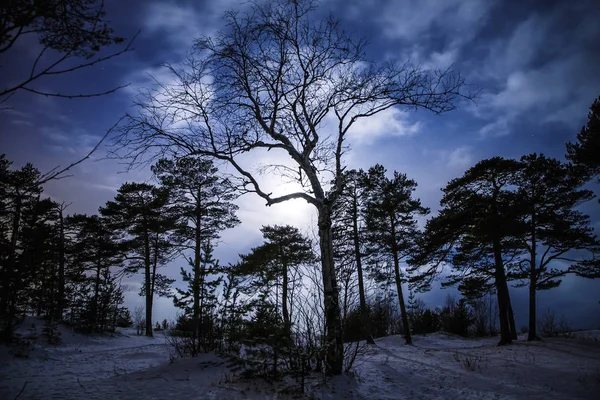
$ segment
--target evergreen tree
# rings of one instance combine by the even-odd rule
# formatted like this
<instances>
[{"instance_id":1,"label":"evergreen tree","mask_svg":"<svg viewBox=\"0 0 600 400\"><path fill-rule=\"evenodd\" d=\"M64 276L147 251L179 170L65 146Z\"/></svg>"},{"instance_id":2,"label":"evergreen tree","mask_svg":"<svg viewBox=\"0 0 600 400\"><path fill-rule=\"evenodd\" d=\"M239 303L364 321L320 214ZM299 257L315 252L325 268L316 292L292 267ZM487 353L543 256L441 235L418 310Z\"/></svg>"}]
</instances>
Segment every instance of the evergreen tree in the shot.
<instances>
[{"instance_id":1,"label":"evergreen tree","mask_svg":"<svg viewBox=\"0 0 600 400\"><path fill-rule=\"evenodd\" d=\"M557 287L561 282L561 277L570 272L578 272L582 262L593 259L593 252L599 250L600 246L589 223L589 217L576 209L582 203L591 199L593 195L591 191L579 189L585 181L580 169L534 153L521 158L521 164L517 174L517 204L521 226L519 234L519 244L525 252L519 264L522 268L518 276L526 281L529 288L529 320L528 341L537 340L536 323L536 291ZM572 263L570 269L561 269L553 267L555 259ZM571 254L577 250L579 255ZM584 258L586 252L591 254Z\"/></svg>"},{"instance_id":2,"label":"evergreen tree","mask_svg":"<svg viewBox=\"0 0 600 400\"><path fill-rule=\"evenodd\" d=\"M571 161L577 165L585 168L589 176L598 176L600 172L600 96L593 103L590 107L590 111L588 115L588 122L577 135L577 142L573 143L567 143L567 159Z\"/></svg>"},{"instance_id":3,"label":"evergreen tree","mask_svg":"<svg viewBox=\"0 0 600 400\"><path fill-rule=\"evenodd\" d=\"M465 172L462 177L451 180L443 190L444 195L441 201L442 208L437 216L427 222L425 236L418 255L410 261L415 266L410 270L419 271L419 275L415 276L414 281L428 286L432 278L440 273L438 266L449 264L451 268L451 274L446 280L446 285L461 284L462 288L473 293L484 293L493 283L498 299L499 315L501 334L500 344L508 344L517 336L507 282L507 269L509 273L515 266L515 260L520 253L514 234L517 228L515 200L515 194L507 189L516 183L516 172L521 168L517 161L495 157L491 159L481 161Z\"/></svg>"},{"instance_id":4,"label":"evergreen tree","mask_svg":"<svg viewBox=\"0 0 600 400\"><path fill-rule=\"evenodd\" d=\"M112 322L110 316L118 312L118 307L123 299L122 291L116 283L115 278L111 273L111 268L118 268L122 266L123 258L121 245L117 241L118 237L108 224L108 220L96 215L91 216L80 214L76 214L67 217L65 222L72 236L68 251L70 255L70 266L69 271L70 279L77 281L77 303L72 305L77 310L71 321L81 330L88 332L101 332L107 330ZM117 307L117 311L109 310L112 306Z\"/></svg>"},{"instance_id":5,"label":"evergreen tree","mask_svg":"<svg viewBox=\"0 0 600 400\"><path fill-rule=\"evenodd\" d=\"M200 269L197 277L192 269L192 273L181 267L181 275L184 282L188 284L185 290L177 288L177 294L173 296L175 306L184 309L183 317L189 319L190 323L192 344L192 357L200 353L202 347L207 351L214 347L213 339L215 330L213 314L217 307L218 301L217 292L222 281L221 277L215 277L223 271L217 260L213 258L213 247L210 242L206 242L203 246L200 256ZM188 259L190 266L194 267L194 260ZM209 280L211 276L216 278Z\"/></svg>"},{"instance_id":6,"label":"evergreen tree","mask_svg":"<svg viewBox=\"0 0 600 400\"><path fill-rule=\"evenodd\" d=\"M169 190L144 183L124 183L119 189L114 201L108 201L105 207L100 208L100 212L107 220L108 226L121 234L120 243L126 253L127 264L126 269L128 273L136 273L141 269L144 273L142 291L145 297L146 325L146 336L152 336L152 310L154 294L164 295L168 294L168 286L172 281L157 271L159 267L164 265L174 257L179 249L174 232L178 226L180 217L171 206L171 195Z\"/></svg>"},{"instance_id":7,"label":"evergreen tree","mask_svg":"<svg viewBox=\"0 0 600 400\"><path fill-rule=\"evenodd\" d=\"M0 270L0 328L3 340L11 341L16 316L20 313L22 305L20 300L27 285L25 266L19 260L22 253L22 224L23 216L32 210L38 202L42 189L38 184L40 173L30 162L20 169L16 170L11 169L12 162L6 159L5 155L0 155L0 217L2 229L0 241L0 260L2 268Z\"/></svg>"},{"instance_id":8,"label":"evergreen tree","mask_svg":"<svg viewBox=\"0 0 600 400\"><path fill-rule=\"evenodd\" d=\"M206 291L205 282L207 275L217 272L214 265L211 272L207 271L207 267L212 261L203 261L202 258L212 259L213 244L218 240L222 231L231 228L240 223L235 213L239 207L232 203L236 195L229 181L218 176L218 170L209 159L187 157L176 160L161 159L151 169L164 187L169 190L177 206L177 212L182 218L177 234L185 249L193 251L193 257L187 259L192 270L191 274L182 269L181 274L190 291L184 300L175 298L176 305L187 307L187 299L192 301L191 317L193 330L192 334L194 342L199 345L200 330L202 325L202 305ZM197 354L199 350L196 346L193 352Z\"/></svg>"},{"instance_id":9,"label":"evergreen tree","mask_svg":"<svg viewBox=\"0 0 600 400\"><path fill-rule=\"evenodd\" d=\"M289 338L291 334L292 318L291 297L290 293L293 289L293 281L291 277L293 270L301 265L314 262L316 258L313 251L311 243L298 229L290 225L276 226L265 226L261 228L265 242L261 245L252 249L251 253L242 256L242 262L239 268L242 274L253 277L252 287L264 298L274 294L273 303L278 314L283 322L283 330ZM281 307L281 311L279 315L279 307Z\"/></svg>"},{"instance_id":10,"label":"evergreen tree","mask_svg":"<svg viewBox=\"0 0 600 400\"><path fill-rule=\"evenodd\" d=\"M420 200L411 196L417 185L415 181L408 179L406 175L394 171L392 178L387 178L385 168L379 164L369 169L365 182L366 191L365 214L367 237L371 255L393 265L393 274L397 292L406 342L408 344L412 343L409 322L401 285L406 281L400 267L400 262L408 257L414 252L416 243L415 239L419 235L416 217L425 215L430 211L421 205ZM389 282L392 277L384 273L384 279Z\"/></svg>"},{"instance_id":11,"label":"evergreen tree","mask_svg":"<svg viewBox=\"0 0 600 400\"><path fill-rule=\"evenodd\" d=\"M343 266L350 266L351 273L355 270L358 281L361 321L360 328L363 337L368 343L375 344L371 333L369 312L366 300L363 268L364 246L364 219L362 202L364 195L365 174L363 170L351 170L343 173L343 189L335 203L332 210L332 232L334 244L334 258L339 270Z\"/></svg>"}]
</instances>

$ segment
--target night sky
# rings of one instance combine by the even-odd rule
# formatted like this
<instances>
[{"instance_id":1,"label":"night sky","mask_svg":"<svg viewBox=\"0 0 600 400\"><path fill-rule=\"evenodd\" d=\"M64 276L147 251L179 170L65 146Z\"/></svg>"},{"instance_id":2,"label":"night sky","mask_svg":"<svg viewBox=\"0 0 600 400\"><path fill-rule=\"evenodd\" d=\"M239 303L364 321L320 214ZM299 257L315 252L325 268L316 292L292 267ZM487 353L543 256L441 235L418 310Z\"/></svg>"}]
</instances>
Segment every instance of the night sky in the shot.
<instances>
[{"instance_id":1,"label":"night sky","mask_svg":"<svg viewBox=\"0 0 600 400\"><path fill-rule=\"evenodd\" d=\"M600 3L596 0L549 1L449 0L322 0L319 14L333 13L349 33L369 39L368 58L375 60L393 58L419 63L426 68L446 68L453 65L473 88L482 90L475 104L463 102L458 110L441 115L395 108L357 124L350 137L351 150L346 159L348 166L362 169L379 162L389 170L399 170L418 182L417 196L435 213L442 194L440 188L480 160L494 156L515 157L534 152L563 159L566 141L573 141L587 118L589 105L600 95ZM140 29L133 51L85 71L40 80L32 87L63 93L80 93L100 91L129 82L129 87L104 97L73 100L43 97L20 91L4 104L12 109L0 111L0 149L18 167L31 160L42 172L82 157L130 107L132 98L139 89L152 86L152 76L162 82L170 80L161 64L180 62L196 37L215 33L221 28L223 11L247 7L239 1L107 1L107 17L118 34L129 39ZM44 193L57 201L72 202L68 212L93 213L114 195L123 181L146 181L152 178L147 168L124 173L125 167L114 160L103 160L106 150L102 147L93 159L72 170L73 177L48 183ZM270 223L291 223L308 232L316 224L311 207L301 200L267 208L257 196L247 195L239 199L241 225L225 234L216 254L223 265L236 260L238 255L261 242L260 225ZM551 307L566 315L576 327L600 327L600 281L568 278L560 288L539 294L539 312ZM40 48L34 40L23 40L0 60L0 88L27 74ZM512 291L518 326L527 324L526 290ZM156 318L174 318L174 309L169 299L157 300ZM421 297L431 306L440 306L449 290L435 290ZM583 208L593 215L595 231L600 231L599 205L594 201ZM178 261L164 270L174 278L185 261ZM273 191L284 190L272 176L263 178ZM129 306L143 303L134 291L127 294Z\"/></svg>"}]
</instances>

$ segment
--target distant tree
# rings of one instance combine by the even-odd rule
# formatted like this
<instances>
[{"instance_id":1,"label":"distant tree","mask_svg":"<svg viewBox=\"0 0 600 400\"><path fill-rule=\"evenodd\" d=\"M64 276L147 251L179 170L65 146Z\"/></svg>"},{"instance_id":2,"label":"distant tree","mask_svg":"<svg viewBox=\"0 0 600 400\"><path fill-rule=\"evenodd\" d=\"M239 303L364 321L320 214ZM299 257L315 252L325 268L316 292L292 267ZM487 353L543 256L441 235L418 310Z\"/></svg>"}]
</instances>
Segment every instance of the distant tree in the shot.
<instances>
[{"instance_id":1,"label":"distant tree","mask_svg":"<svg viewBox=\"0 0 600 400\"><path fill-rule=\"evenodd\" d=\"M281 226L263 226L261 230L264 238L264 244L254 248L249 254L243 255L239 270L242 274L249 276L253 279L252 284L259 292L263 292L265 297L271 294L275 295L273 303L275 308L275 312L279 313L279 306L281 306L281 316L283 323L283 331L287 337L291 337L292 315L293 280L292 278L294 270L301 266L315 261L315 257L310 240L303 235L297 228L289 225Z\"/></svg>"},{"instance_id":2,"label":"distant tree","mask_svg":"<svg viewBox=\"0 0 600 400\"><path fill-rule=\"evenodd\" d=\"M442 325L442 329L447 332L459 335L464 337L468 337L470 328L475 319L475 318L465 298L461 298L457 300L449 294L446 299L446 303L443 308L439 311L439 317Z\"/></svg>"},{"instance_id":3,"label":"distant tree","mask_svg":"<svg viewBox=\"0 0 600 400\"><path fill-rule=\"evenodd\" d=\"M133 316L133 322L136 329L137 335L141 335L143 331L144 327L144 307L141 305L134 307Z\"/></svg>"},{"instance_id":4,"label":"distant tree","mask_svg":"<svg viewBox=\"0 0 600 400\"><path fill-rule=\"evenodd\" d=\"M222 279L219 275L222 271L217 259L213 258L213 247L208 240L202 246L199 256L199 262L200 266L196 274L194 269L190 272L182 268L181 273L184 283L187 283L187 289L176 289L177 293L173 295L174 305L184 310L182 317L190 320L191 334L191 341L190 355L195 356L199 353L204 345L205 351L209 350L213 344L210 340L213 328L212 326L212 315L214 310L217 306L217 290L219 289ZM191 266L194 267L194 260L187 259ZM207 279L212 276L215 278L211 280Z\"/></svg>"},{"instance_id":5,"label":"distant tree","mask_svg":"<svg viewBox=\"0 0 600 400\"><path fill-rule=\"evenodd\" d=\"M193 257L185 257L192 269L192 274L182 269L181 273L190 288L179 294L192 301L191 317L193 329L192 338L197 347L199 343L200 329L202 325L202 306L208 272L206 268L214 246L223 231L234 226L240 222L235 213L239 207L231 202L237 197L234 189L229 181L219 176L217 169L209 159L188 157L175 160L161 159L151 168L163 187L170 191L177 209L177 213L182 217L181 224L176 233L185 249L193 251ZM188 301L181 298L175 298L176 304L183 305ZM196 347L194 351L195 355L200 349ZM212 268L211 274L217 272Z\"/></svg>"},{"instance_id":6,"label":"distant tree","mask_svg":"<svg viewBox=\"0 0 600 400\"><path fill-rule=\"evenodd\" d=\"M2 234L0 238L0 247L2 267L0 271L0 327L4 341L11 341L15 319L19 312L19 297L22 291L27 285L24 266L19 262L22 234L23 215L33 211L43 190L37 181L41 175L38 169L29 163L17 170L11 169L12 163L4 155L0 155L0 199L2 203L0 207L0 214Z\"/></svg>"},{"instance_id":7,"label":"distant tree","mask_svg":"<svg viewBox=\"0 0 600 400\"><path fill-rule=\"evenodd\" d=\"M364 246L364 223L363 206L365 174L363 170L351 170L343 173L343 189L333 207L332 212L332 232L334 244L334 258L337 265L351 265L355 270L358 282L361 319L360 328L363 337L369 344L375 344L371 333L369 312L366 300L363 268Z\"/></svg>"},{"instance_id":8,"label":"distant tree","mask_svg":"<svg viewBox=\"0 0 600 400\"><path fill-rule=\"evenodd\" d=\"M51 0L39 1L10 0L0 3L0 54L9 59L19 43L31 36L36 36L41 48L31 68L21 67L28 74L0 90L0 103L7 101L15 92L22 91L47 96L70 98L93 97L111 93L125 86L118 86L105 91L88 93L66 93L62 91L44 91L31 84L41 79L66 74L94 66L131 50L131 42L121 50L112 53L99 55L102 49L123 43L124 39L114 35L113 29L108 26L104 9L104 2L100 0Z\"/></svg>"},{"instance_id":9,"label":"distant tree","mask_svg":"<svg viewBox=\"0 0 600 400\"><path fill-rule=\"evenodd\" d=\"M118 268L122 266L123 258L120 246L117 242L118 236L110 227L105 219L95 215L90 216L79 214L75 214L67 217L65 223L72 235L71 242L69 248L71 269L77 269L79 283L77 292L84 297L80 307L84 314L79 323L81 329L92 332L107 330L109 323L108 319L109 309L114 303L119 304L122 299L122 295L111 273L111 268Z\"/></svg>"},{"instance_id":10,"label":"distant tree","mask_svg":"<svg viewBox=\"0 0 600 400\"><path fill-rule=\"evenodd\" d=\"M444 189L439 215L428 221L423 241L417 256L410 261L413 265L411 270L417 272L413 282L419 282L427 287L435 276L441 273L440 266L449 265L452 272L445 281L446 285L461 284L465 290L477 293L484 293L489 290L489 283L493 284L498 300L501 335L500 344L510 343L517 334L514 321L507 280L507 271L515 267L515 258L521 253L515 243L516 220L515 194L507 189L516 183L516 173L520 167L519 162L498 157L480 161L466 172L462 177L451 180Z\"/></svg>"},{"instance_id":11,"label":"distant tree","mask_svg":"<svg viewBox=\"0 0 600 400\"><path fill-rule=\"evenodd\" d=\"M408 179L406 175L394 171L392 178L387 178L385 168L379 164L370 168L365 178L366 198L364 207L366 230L366 237L369 244L369 251L371 256L393 265L393 278L384 273L382 277L387 281L391 280L395 282L406 342L408 344L412 343L409 321L402 289L402 284L407 282L400 267L400 262L410 257L415 250L416 238L419 234L416 217L428 214L429 210L422 206L419 199L414 199L412 195L417 185L415 181Z\"/></svg>"},{"instance_id":12,"label":"distant tree","mask_svg":"<svg viewBox=\"0 0 600 400\"><path fill-rule=\"evenodd\" d=\"M463 92L463 78L450 71L429 71L404 63L387 61L383 64L374 64L365 59L366 41L354 39L343 31L333 15L323 21L314 20L316 3L311 0L290 1L281 0L276 2L252 3L247 13L226 13L226 28L214 38L202 38L196 42L188 60L180 67L171 67L175 80L173 85L164 85L162 94L151 94L140 101L138 111L128 115L122 125L122 133L115 144L121 156L129 157L133 163L147 159L148 152L158 150L155 154L206 155L227 162L241 177L246 190L257 194L271 205L294 199L304 199L316 208L321 255L324 311L327 322L327 374L336 375L343 373L343 350L338 288L335 272L331 231L331 209L342 188L343 157L347 149L348 133L356 122L397 106L417 107L440 113L454 109L460 97L472 98ZM266 169L298 184L299 190L274 196L242 162L266 150L280 152L290 159L282 163L270 164ZM336 129L332 134L324 127ZM335 182L333 189L328 187L331 181Z\"/></svg>"},{"instance_id":13,"label":"distant tree","mask_svg":"<svg viewBox=\"0 0 600 400\"><path fill-rule=\"evenodd\" d=\"M153 298L155 293L164 296L169 295L168 287L172 281L159 273L157 269L172 259L177 253L179 249L174 233L179 223L180 216L172 209L170 204L171 196L168 190L143 183L123 183L113 201L107 202L105 206L100 208L100 213L107 221L108 226L120 234L120 244L126 254L127 265L126 269L128 273L135 273L142 269L144 273L144 279L141 290L146 300L146 335L151 337L153 328L152 317Z\"/></svg>"},{"instance_id":14,"label":"distant tree","mask_svg":"<svg viewBox=\"0 0 600 400\"><path fill-rule=\"evenodd\" d=\"M588 121L577 136L577 142L573 143L569 142L566 146L567 150L567 159L571 161L577 165L585 168L590 176L598 176L600 173L600 142L600 96L593 103L590 107L590 111L588 115Z\"/></svg>"},{"instance_id":15,"label":"distant tree","mask_svg":"<svg viewBox=\"0 0 600 400\"><path fill-rule=\"evenodd\" d=\"M521 274L516 274L526 280L529 287L529 318L528 341L537 339L536 291L557 287L561 282L561 277L568 273L582 273L582 265L593 260L593 254L600 249L600 245L590 225L589 217L576 209L579 205L593 198L593 193L588 190L582 190L581 186L585 183L586 177L580 173L580 169L534 153L521 158L521 165L517 173L517 206L521 225L519 236L519 244L526 253L520 257ZM552 263L557 260L566 261L572 265L567 269L555 268ZM600 277L600 267L596 273Z\"/></svg>"}]
</instances>

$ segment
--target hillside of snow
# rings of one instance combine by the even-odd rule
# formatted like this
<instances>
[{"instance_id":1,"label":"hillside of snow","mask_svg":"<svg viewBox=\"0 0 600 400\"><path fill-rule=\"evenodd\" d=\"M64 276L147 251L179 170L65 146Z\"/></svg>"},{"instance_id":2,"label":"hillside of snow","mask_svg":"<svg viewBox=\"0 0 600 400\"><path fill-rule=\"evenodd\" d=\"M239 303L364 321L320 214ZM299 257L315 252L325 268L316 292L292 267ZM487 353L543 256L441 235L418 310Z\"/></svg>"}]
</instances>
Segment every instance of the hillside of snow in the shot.
<instances>
[{"instance_id":1,"label":"hillside of snow","mask_svg":"<svg viewBox=\"0 0 600 400\"><path fill-rule=\"evenodd\" d=\"M353 374L335 378L323 384L316 375L307 380L308 398L328 399L594 399L600 391L600 345L595 332L577 334L580 338L557 338L529 344L521 340L510 346L496 347L496 338L469 340L441 333L414 337L415 346L405 346L402 337L394 336L378 339L375 346L367 346L358 357ZM162 335L152 338L132 335L130 330L115 336L85 336L74 333L61 326L62 345L54 346L37 343L27 359L14 357L5 346L0 348L0 399L55 399L270 399L302 398L299 394L284 390L296 385L292 379L277 383L260 380L240 380L227 369L225 362L214 354L207 354L191 359L170 361L170 349ZM26 326L33 322L30 318L21 328L21 333L35 330Z\"/></svg>"}]
</instances>

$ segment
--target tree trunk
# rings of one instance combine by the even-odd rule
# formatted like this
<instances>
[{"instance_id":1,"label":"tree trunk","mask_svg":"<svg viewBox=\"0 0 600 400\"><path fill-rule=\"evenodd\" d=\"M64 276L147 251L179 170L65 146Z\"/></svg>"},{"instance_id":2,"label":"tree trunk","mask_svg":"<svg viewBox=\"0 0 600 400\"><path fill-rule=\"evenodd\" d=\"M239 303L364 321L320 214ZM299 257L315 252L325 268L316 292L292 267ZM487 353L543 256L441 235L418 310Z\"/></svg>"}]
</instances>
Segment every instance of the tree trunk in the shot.
<instances>
[{"instance_id":1,"label":"tree trunk","mask_svg":"<svg viewBox=\"0 0 600 400\"><path fill-rule=\"evenodd\" d=\"M152 325L152 302L151 273L150 245L150 240L148 231L146 230L144 233L144 245L145 257L144 264L145 270L145 291L146 313L145 329L146 331L145 335L151 337L153 336Z\"/></svg>"},{"instance_id":2,"label":"tree trunk","mask_svg":"<svg viewBox=\"0 0 600 400\"><path fill-rule=\"evenodd\" d=\"M500 340L499 345L503 345L512 343L512 337L509 322L509 309L508 305L509 301L509 294L507 288L506 277L501 252L500 242L498 238L493 238L493 249L495 261L495 280L498 302L500 329Z\"/></svg>"},{"instance_id":3,"label":"tree trunk","mask_svg":"<svg viewBox=\"0 0 600 400\"><path fill-rule=\"evenodd\" d=\"M410 331L410 327L404 299L403 294L401 277L400 273L400 269L397 249L393 245L393 254L394 264L395 280L396 284L399 303L405 338L405 343L411 345L412 343L412 339Z\"/></svg>"},{"instance_id":4,"label":"tree trunk","mask_svg":"<svg viewBox=\"0 0 600 400\"><path fill-rule=\"evenodd\" d=\"M13 334L13 321L16 313L16 309L14 299L14 294L16 282L15 276L16 254L16 250L21 219L22 205L22 198L18 193L15 200L15 210L12 221L12 227L10 245L10 250L5 268L3 283L2 303L0 306L0 312L5 319L5 325L2 334L4 342L11 342Z\"/></svg>"},{"instance_id":5,"label":"tree trunk","mask_svg":"<svg viewBox=\"0 0 600 400\"><path fill-rule=\"evenodd\" d=\"M284 261L282 266L283 268L282 274L283 278L282 285L282 310L284 325L284 331L286 336L286 340L291 338L291 320L288 308L288 284L289 286L288 277L288 270L287 266Z\"/></svg>"},{"instance_id":6,"label":"tree trunk","mask_svg":"<svg viewBox=\"0 0 600 400\"><path fill-rule=\"evenodd\" d=\"M92 305L92 312L90 317L91 319L89 322L92 329L95 333L96 329L98 320L98 302L100 282L101 264L100 259L97 253L96 268L96 275L94 285L94 293Z\"/></svg>"},{"instance_id":7,"label":"tree trunk","mask_svg":"<svg viewBox=\"0 0 600 400\"><path fill-rule=\"evenodd\" d=\"M537 242L535 220L535 213L532 213L531 248L530 252L529 291L529 317L528 336L527 341L541 340L537 335L536 322L536 299L537 277L536 269L537 261L537 256L536 252Z\"/></svg>"},{"instance_id":8,"label":"tree trunk","mask_svg":"<svg viewBox=\"0 0 600 400\"><path fill-rule=\"evenodd\" d=\"M341 375L343 371L343 342L338 288L336 280L333 252L331 210L330 205L326 204L322 204L318 209L319 245L320 243L323 284L324 290L324 303L326 330L327 353L326 358L326 375Z\"/></svg>"},{"instance_id":9,"label":"tree trunk","mask_svg":"<svg viewBox=\"0 0 600 400\"><path fill-rule=\"evenodd\" d=\"M64 224L63 205L60 205L59 210L59 233L60 237L59 240L59 245L58 284L58 299L56 313L56 317L58 321L62 321L65 304L65 241Z\"/></svg>"},{"instance_id":10,"label":"tree trunk","mask_svg":"<svg viewBox=\"0 0 600 400\"><path fill-rule=\"evenodd\" d=\"M361 319L363 332L363 336L366 340L368 344L376 344L372 335L371 321L368 309L366 303L366 299L364 285L362 265L362 259L360 249L360 242L358 224L358 206L356 196L353 197L353 212L352 216L353 220L353 235L355 259L357 270L359 290L359 298L361 314Z\"/></svg>"},{"instance_id":11,"label":"tree trunk","mask_svg":"<svg viewBox=\"0 0 600 400\"><path fill-rule=\"evenodd\" d=\"M201 223L202 211L200 203L201 194L199 190L196 207L196 215L195 238L193 274L193 311L192 320L194 347L194 352L198 353L200 330L200 299L201 251Z\"/></svg>"},{"instance_id":12,"label":"tree trunk","mask_svg":"<svg viewBox=\"0 0 600 400\"><path fill-rule=\"evenodd\" d=\"M509 325L511 332L511 336L512 340L518 340L517 331L515 320L514 313L512 306L512 303L510 298L510 294L507 283L506 285L506 289L507 297L506 295L507 303L508 317Z\"/></svg>"}]
</instances>

